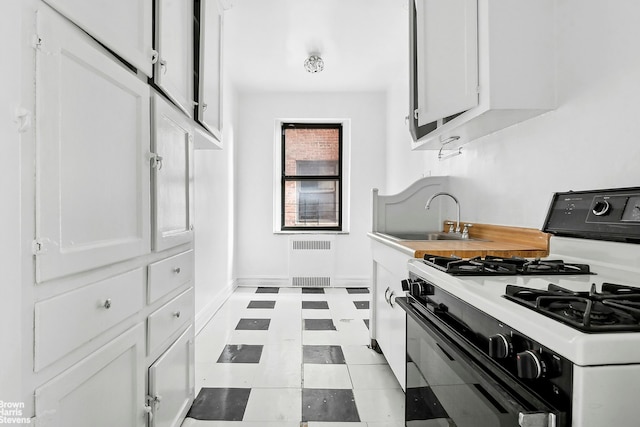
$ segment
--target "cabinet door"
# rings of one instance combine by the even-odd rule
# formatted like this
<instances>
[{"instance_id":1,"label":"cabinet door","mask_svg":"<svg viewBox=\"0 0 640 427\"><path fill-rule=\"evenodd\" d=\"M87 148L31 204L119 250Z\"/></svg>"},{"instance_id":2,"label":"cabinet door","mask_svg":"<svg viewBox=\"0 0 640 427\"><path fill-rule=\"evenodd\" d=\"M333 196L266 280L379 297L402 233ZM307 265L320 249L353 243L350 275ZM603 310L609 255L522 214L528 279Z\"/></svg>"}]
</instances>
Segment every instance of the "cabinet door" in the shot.
<instances>
[{"instance_id":1,"label":"cabinet door","mask_svg":"<svg viewBox=\"0 0 640 427\"><path fill-rule=\"evenodd\" d=\"M376 303L375 327L376 339L386 358L388 363L399 383L404 390L406 369L405 352L405 341L406 337L405 312L394 303L394 297L403 295L400 285L400 279L395 279L392 273L386 269L379 263L375 263L376 289L375 299Z\"/></svg>"},{"instance_id":2,"label":"cabinet door","mask_svg":"<svg viewBox=\"0 0 640 427\"><path fill-rule=\"evenodd\" d=\"M191 325L171 346L167 351L154 362L149 369L149 395L151 399L152 411L152 417L150 417L150 427L179 427L193 401L195 389L194 356L194 329Z\"/></svg>"},{"instance_id":3,"label":"cabinet door","mask_svg":"<svg viewBox=\"0 0 640 427\"><path fill-rule=\"evenodd\" d=\"M201 0L200 23L199 87L198 108L198 121L204 125L219 140L221 139L222 111L221 65L222 51L222 38L223 12L219 0Z\"/></svg>"},{"instance_id":4,"label":"cabinet door","mask_svg":"<svg viewBox=\"0 0 640 427\"><path fill-rule=\"evenodd\" d=\"M67 17L117 54L150 77L152 76L152 62L154 55L152 44L152 0L44 0L50 5Z\"/></svg>"},{"instance_id":5,"label":"cabinet door","mask_svg":"<svg viewBox=\"0 0 640 427\"><path fill-rule=\"evenodd\" d=\"M144 372L144 325L139 324L69 369L39 388L35 392L35 412L38 425L53 427L85 426L100 427L128 426L135 427L146 427Z\"/></svg>"},{"instance_id":6,"label":"cabinet door","mask_svg":"<svg viewBox=\"0 0 640 427\"><path fill-rule=\"evenodd\" d=\"M462 112L478 104L478 85L477 0L416 0L415 4L416 22L417 88L418 112L417 118L419 126Z\"/></svg>"},{"instance_id":7,"label":"cabinet door","mask_svg":"<svg viewBox=\"0 0 640 427\"><path fill-rule=\"evenodd\" d=\"M193 231L193 169L192 162L193 140L193 122L157 94L153 96L154 106L154 123L153 150L156 156L153 171L154 198L153 205L154 250L159 251L188 242L192 239Z\"/></svg>"},{"instance_id":8,"label":"cabinet door","mask_svg":"<svg viewBox=\"0 0 640 427\"><path fill-rule=\"evenodd\" d=\"M47 6L43 4L37 13L37 29L41 42L36 50L36 143L36 234L36 280L40 282L112 263L148 253L150 249L149 164L147 157L150 143L149 88L137 76L107 55L106 51L80 30Z\"/></svg>"},{"instance_id":9,"label":"cabinet door","mask_svg":"<svg viewBox=\"0 0 640 427\"><path fill-rule=\"evenodd\" d=\"M154 70L154 81L184 112L193 118L193 72L194 68L193 57L194 36L193 32L194 4L193 0L156 0L156 24L155 45L159 55Z\"/></svg>"}]
</instances>

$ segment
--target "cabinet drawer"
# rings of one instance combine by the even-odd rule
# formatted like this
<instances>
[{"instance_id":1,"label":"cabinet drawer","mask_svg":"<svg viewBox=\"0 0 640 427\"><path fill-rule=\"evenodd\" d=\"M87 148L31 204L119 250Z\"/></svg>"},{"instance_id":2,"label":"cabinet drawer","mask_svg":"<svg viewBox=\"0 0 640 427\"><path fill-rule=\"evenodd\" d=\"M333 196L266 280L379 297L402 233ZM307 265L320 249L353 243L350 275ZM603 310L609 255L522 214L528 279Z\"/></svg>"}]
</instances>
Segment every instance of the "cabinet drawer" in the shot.
<instances>
[{"instance_id":1,"label":"cabinet drawer","mask_svg":"<svg viewBox=\"0 0 640 427\"><path fill-rule=\"evenodd\" d=\"M149 305L150 304L182 285L192 280L193 276L193 267L194 263L193 250L190 250L149 265L148 270L148 292L147 297Z\"/></svg>"},{"instance_id":2,"label":"cabinet drawer","mask_svg":"<svg viewBox=\"0 0 640 427\"><path fill-rule=\"evenodd\" d=\"M35 367L36 371L52 363L142 309L144 302L144 272L142 268L109 278L35 304Z\"/></svg>"},{"instance_id":3,"label":"cabinet drawer","mask_svg":"<svg viewBox=\"0 0 640 427\"><path fill-rule=\"evenodd\" d=\"M194 288L192 287L187 290L176 297L154 312L148 318L148 354L154 354L171 336L193 320L194 310Z\"/></svg>"}]
</instances>

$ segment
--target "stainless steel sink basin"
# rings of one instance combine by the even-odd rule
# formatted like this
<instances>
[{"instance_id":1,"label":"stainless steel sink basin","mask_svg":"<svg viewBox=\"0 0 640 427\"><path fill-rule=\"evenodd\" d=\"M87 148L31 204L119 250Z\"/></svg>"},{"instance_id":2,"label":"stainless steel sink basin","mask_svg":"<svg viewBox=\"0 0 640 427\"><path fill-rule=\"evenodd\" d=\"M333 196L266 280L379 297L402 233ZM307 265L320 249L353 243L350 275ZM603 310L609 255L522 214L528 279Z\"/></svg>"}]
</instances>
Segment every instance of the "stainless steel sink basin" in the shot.
<instances>
[{"instance_id":1,"label":"stainless steel sink basin","mask_svg":"<svg viewBox=\"0 0 640 427\"><path fill-rule=\"evenodd\" d=\"M470 239L463 239L461 234L457 233L451 233L434 231L432 232L397 232L377 233L380 235L389 239L399 241L423 241L446 240L461 240L478 241L481 239L468 238Z\"/></svg>"}]
</instances>

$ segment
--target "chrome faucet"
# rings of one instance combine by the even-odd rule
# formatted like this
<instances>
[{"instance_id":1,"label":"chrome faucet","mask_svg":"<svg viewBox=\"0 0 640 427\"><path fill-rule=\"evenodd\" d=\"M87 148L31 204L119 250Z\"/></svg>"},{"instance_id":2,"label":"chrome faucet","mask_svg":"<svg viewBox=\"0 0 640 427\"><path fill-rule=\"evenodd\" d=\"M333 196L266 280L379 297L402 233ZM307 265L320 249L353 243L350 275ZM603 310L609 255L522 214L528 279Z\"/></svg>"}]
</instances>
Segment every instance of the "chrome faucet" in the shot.
<instances>
[{"instance_id":1,"label":"chrome faucet","mask_svg":"<svg viewBox=\"0 0 640 427\"><path fill-rule=\"evenodd\" d=\"M430 209L430 205L434 198L438 197L439 196L449 196L455 201L457 210L456 225L455 233L460 233L460 204L457 198L452 195L452 194L445 192L438 192L430 197L427 202L424 209L428 210Z\"/></svg>"}]
</instances>

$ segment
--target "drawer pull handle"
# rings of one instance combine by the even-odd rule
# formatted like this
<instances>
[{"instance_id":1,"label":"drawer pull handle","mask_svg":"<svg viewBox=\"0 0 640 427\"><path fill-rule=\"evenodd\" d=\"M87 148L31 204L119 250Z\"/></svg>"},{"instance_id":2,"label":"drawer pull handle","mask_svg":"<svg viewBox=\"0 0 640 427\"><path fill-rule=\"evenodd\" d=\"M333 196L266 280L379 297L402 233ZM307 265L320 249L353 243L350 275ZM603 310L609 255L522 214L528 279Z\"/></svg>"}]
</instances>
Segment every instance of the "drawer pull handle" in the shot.
<instances>
[{"instance_id":1,"label":"drawer pull handle","mask_svg":"<svg viewBox=\"0 0 640 427\"><path fill-rule=\"evenodd\" d=\"M104 308L106 309L110 309L112 304L112 302L110 298L108 299L106 299L103 305Z\"/></svg>"},{"instance_id":2,"label":"drawer pull handle","mask_svg":"<svg viewBox=\"0 0 640 427\"><path fill-rule=\"evenodd\" d=\"M173 316L177 318L179 318L181 314L181 312L179 311L177 311L173 313Z\"/></svg>"},{"instance_id":3,"label":"drawer pull handle","mask_svg":"<svg viewBox=\"0 0 640 427\"><path fill-rule=\"evenodd\" d=\"M175 269L173 270L175 274L180 274L181 270L181 268L179 267L175 267L177 268L173 268Z\"/></svg>"}]
</instances>

